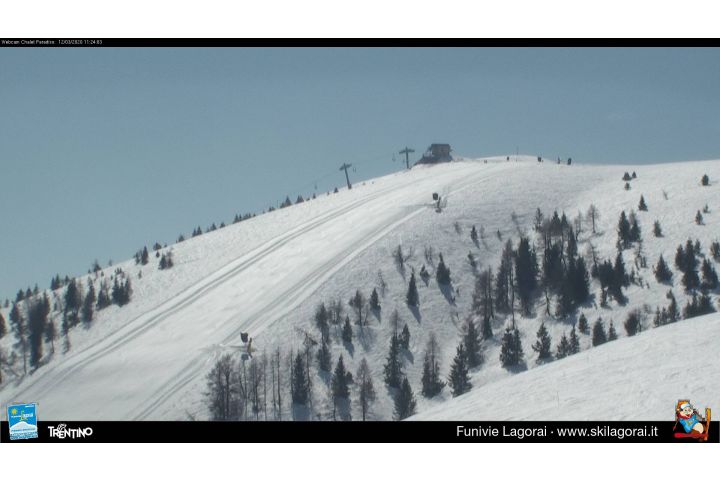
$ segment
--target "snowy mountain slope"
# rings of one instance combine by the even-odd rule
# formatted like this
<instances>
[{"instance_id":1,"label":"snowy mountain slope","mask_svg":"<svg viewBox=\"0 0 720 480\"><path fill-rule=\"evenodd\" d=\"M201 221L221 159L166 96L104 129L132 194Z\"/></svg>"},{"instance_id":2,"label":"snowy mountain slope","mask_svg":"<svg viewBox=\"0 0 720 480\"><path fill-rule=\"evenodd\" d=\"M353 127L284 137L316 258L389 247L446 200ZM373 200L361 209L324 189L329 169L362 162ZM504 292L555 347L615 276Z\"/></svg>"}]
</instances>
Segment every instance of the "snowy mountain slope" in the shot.
<instances>
[{"instance_id":1,"label":"snowy mountain slope","mask_svg":"<svg viewBox=\"0 0 720 480\"><path fill-rule=\"evenodd\" d=\"M556 362L485 385L479 385L470 392L414 416L409 420L584 420L595 419L618 420L672 420L677 399L688 398L699 407L716 406L720 398L720 370L717 364L720 353L720 314L715 313L691 319L648 331L638 336L619 339Z\"/></svg>"},{"instance_id":2,"label":"snowy mountain slope","mask_svg":"<svg viewBox=\"0 0 720 480\"><path fill-rule=\"evenodd\" d=\"M597 235L581 234L580 252L591 240L602 257L614 255L615 227L620 210L636 208L641 192L648 202L649 212L638 212L650 267L661 252L671 263L676 245L689 237L701 239L705 249L718 234L716 186L699 187L700 175L720 178L720 161L644 166L598 166L539 164L530 156L507 162L501 157L411 169L355 185L353 189L266 214L172 246L177 266L167 271L157 271L155 259L143 268L130 261L118 265L133 278L134 297L129 305L100 311L91 329L77 328L70 333L72 349L64 355L58 350L41 369L0 389L0 401L41 400L45 419L159 419L208 418L203 401L204 377L217 357L239 342L239 332L249 331L257 351L298 348L306 330L315 333L312 318L317 303L339 299L346 303L357 288L367 296L379 283L379 272L387 284L380 315L363 328L355 327L355 342L350 350L335 340L332 345L333 362L342 353L352 372L365 356L374 375L378 397L370 418L391 418L392 399L382 383L382 369L391 331L390 314L395 308L411 330L411 346L405 357L405 369L417 395L420 412L449 398L449 390L428 401L419 395L422 357L428 335L433 331L441 342L443 371L447 373L464 319L469 315L474 277L466 256L472 250L481 268L496 267L504 242L522 232L532 236L532 218L538 206L549 216L553 209L565 210L570 218L593 202L602 213ZM665 305L667 286L657 284L650 269L640 270L648 288L628 287L628 305L605 310L594 304L582 307L591 322L599 315L613 320L620 335L627 310L644 305ZM410 269L425 265L424 248L434 248L433 265L426 266L432 274L440 251L451 270L455 291L443 293L432 278L427 286L419 280L420 307L416 317L404 303ZM471 375L474 385L486 385L512 375L499 365L497 340L485 344L486 363ZM536 318L519 319L529 369L536 365L530 345L545 311L538 305ZM314 413L326 419L329 408L324 378L314 380ZM400 243L406 252L415 250L404 276L393 263L390 252ZM546 325L555 340L575 319L547 319ZM439 215L431 206L432 191L448 196L447 208ZM630 192L622 189L621 177L625 170L639 172ZM706 203L711 207L703 227L693 224L694 213ZM485 229L485 237L476 247L468 236L472 224ZM656 239L650 234L653 220L661 221L666 236ZM676 273L674 292L681 306L686 302ZM497 337L506 319L498 316L493 325ZM8 348L13 340L7 336L0 344ZM632 263L632 251L626 251L626 263ZM589 338L582 337L583 348L589 348ZM108 277L115 267L102 272ZM516 213L517 227L510 219Z\"/></svg>"}]
</instances>

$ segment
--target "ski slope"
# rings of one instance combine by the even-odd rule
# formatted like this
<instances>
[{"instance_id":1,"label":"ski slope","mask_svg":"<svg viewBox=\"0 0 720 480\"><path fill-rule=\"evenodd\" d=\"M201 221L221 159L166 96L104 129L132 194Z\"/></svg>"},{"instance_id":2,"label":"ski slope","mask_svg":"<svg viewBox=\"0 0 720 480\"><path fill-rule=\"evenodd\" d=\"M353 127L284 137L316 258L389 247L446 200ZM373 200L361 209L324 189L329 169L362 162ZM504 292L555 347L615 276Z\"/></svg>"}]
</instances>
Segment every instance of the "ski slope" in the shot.
<instances>
[{"instance_id":1,"label":"ski slope","mask_svg":"<svg viewBox=\"0 0 720 480\"><path fill-rule=\"evenodd\" d=\"M316 304L336 299L348 300L358 288L367 296L383 277L387 285L380 315L363 328L355 327L355 341L350 349L335 339L332 345L333 363L341 353L352 372L365 357L374 376L378 399L369 415L373 420L392 417L392 397L382 383L382 369L391 333L390 314L396 308L411 332L410 350L404 356L405 369L418 398L418 412L440 410L450 397L448 389L433 400L419 396L423 353L430 331L437 335L441 347L443 372L448 371L464 320L470 315L474 274L467 261L468 251L476 256L479 268L496 267L505 240L533 234L531 227L535 209L566 211L569 218L594 203L601 213L597 234L583 233L579 246L581 253L591 241L601 257L614 256L616 236L614 230L620 210L635 208L642 192L649 206L649 212L638 212L650 268L660 253L671 263L676 245L689 237L700 238L705 249L719 234L717 186L699 187L701 174L720 179L720 161L638 166L610 166L538 164L534 156L512 157L508 163L504 156L419 167L359 183L341 192L268 213L171 246L176 265L168 271L158 271L155 257L148 266L138 266L131 260L102 271L106 279L119 266L133 279L133 299L127 306L102 309L90 329L80 326L70 331L71 349L65 354L60 346L37 371L2 385L0 403L40 401L43 418L62 420L109 419L207 419L203 396L205 376L217 358L239 343L240 332L249 332L257 352L300 347L305 332L315 332L312 319ZM649 268L639 272L649 286L628 288L629 304L604 310L595 302L582 308L591 323L599 315L613 320L620 336L626 311L644 305L665 305L668 286L657 284ZM424 251L428 246L443 254L452 274L454 291L442 292L433 277L427 286L418 279L421 309L413 314L404 303L409 272L425 264ZM507 318L496 317L493 326L497 338L485 344L486 364L472 373L473 384L479 387L510 380L513 375L498 364L499 334ZM519 320L529 369L536 367L530 346L539 325L544 319L554 340L575 320L547 319L539 305L536 317ZM327 379L314 379L314 418L328 418ZM404 273L393 264L391 252L399 245L413 254ZM436 191L448 200L443 213L436 213L430 197ZM477 246L469 239L470 226L485 227L485 237ZM635 170L639 173L630 191L623 190L622 173ZM710 204L704 227L693 224L695 211ZM651 236L653 220L661 221L665 236L657 240ZM676 273L674 292L681 307L686 302ZM13 342L10 334L0 341L7 351ZM589 337L581 338L583 349L589 348ZM88 279L99 282L95 275L82 277L83 286ZM633 262L628 251L625 263Z\"/></svg>"},{"instance_id":2,"label":"ski slope","mask_svg":"<svg viewBox=\"0 0 720 480\"><path fill-rule=\"evenodd\" d=\"M700 409L716 406L720 400L720 370L717 365L720 354L720 314L715 313L691 319L648 331L633 337L619 339L556 362L485 385L476 385L472 391L414 416L408 420L583 420L595 419L616 420L674 420L676 400L688 399Z\"/></svg>"}]
</instances>

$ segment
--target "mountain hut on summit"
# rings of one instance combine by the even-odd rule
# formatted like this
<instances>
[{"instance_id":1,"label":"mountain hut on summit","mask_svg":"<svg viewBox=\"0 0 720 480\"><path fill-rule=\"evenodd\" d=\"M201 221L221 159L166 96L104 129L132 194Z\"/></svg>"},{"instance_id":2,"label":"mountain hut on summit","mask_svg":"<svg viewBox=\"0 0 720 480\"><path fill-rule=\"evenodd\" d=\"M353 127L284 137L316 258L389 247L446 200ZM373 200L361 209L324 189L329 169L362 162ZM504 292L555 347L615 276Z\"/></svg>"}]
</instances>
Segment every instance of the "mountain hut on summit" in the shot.
<instances>
[{"instance_id":1,"label":"mountain hut on summit","mask_svg":"<svg viewBox=\"0 0 720 480\"><path fill-rule=\"evenodd\" d=\"M416 164L433 164L452 161L453 159L450 154L451 148L449 144L432 144L423 155L421 159L416 162Z\"/></svg>"}]
</instances>

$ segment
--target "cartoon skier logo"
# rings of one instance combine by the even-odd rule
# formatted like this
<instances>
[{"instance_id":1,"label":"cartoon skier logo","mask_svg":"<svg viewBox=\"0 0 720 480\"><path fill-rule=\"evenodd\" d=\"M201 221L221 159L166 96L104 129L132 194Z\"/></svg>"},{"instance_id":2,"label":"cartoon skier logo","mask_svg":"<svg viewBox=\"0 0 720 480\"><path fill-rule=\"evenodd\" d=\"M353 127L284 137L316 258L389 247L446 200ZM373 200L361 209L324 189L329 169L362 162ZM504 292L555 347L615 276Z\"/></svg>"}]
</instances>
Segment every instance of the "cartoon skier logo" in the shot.
<instances>
[{"instance_id":1,"label":"cartoon skier logo","mask_svg":"<svg viewBox=\"0 0 720 480\"><path fill-rule=\"evenodd\" d=\"M709 407L705 409L705 417L701 416L699 412L691 405L689 400L679 400L676 406L676 421L674 431L674 437L679 439L686 438L697 439L701 441L707 441L709 432L711 412Z\"/></svg>"}]
</instances>

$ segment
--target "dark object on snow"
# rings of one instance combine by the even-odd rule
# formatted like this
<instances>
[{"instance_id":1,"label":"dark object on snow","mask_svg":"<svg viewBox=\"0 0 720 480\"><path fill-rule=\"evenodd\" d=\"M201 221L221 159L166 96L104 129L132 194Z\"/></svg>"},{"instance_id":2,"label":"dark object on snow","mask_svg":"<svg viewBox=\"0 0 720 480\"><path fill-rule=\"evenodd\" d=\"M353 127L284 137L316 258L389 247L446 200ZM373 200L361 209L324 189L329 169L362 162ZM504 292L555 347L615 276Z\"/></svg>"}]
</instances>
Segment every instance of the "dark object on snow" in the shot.
<instances>
[{"instance_id":1,"label":"dark object on snow","mask_svg":"<svg viewBox=\"0 0 720 480\"><path fill-rule=\"evenodd\" d=\"M572 158L569 157L567 161L567 165L570 166L572 163Z\"/></svg>"},{"instance_id":2,"label":"dark object on snow","mask_svg":"<svg viewBox=\"0 0 720 480\"><path fill-rule=\"evenodd\" d=\"M439 197L438 193L434 192L432 195L433 200L436 201L440 198Z\"/></svg>"},{"instance_id":3,"label":"dark object on snow","mask_svg":"<svg viewBox=\"0 0 720 480\"><path fill-rule=\"evenodd\" d=\"M241 335L241 340L243 343L247 343L248 341L248 333L246 332L242 332Z\"/></svg>"},{"instance_id":4,"label":"dark object on snow","mask_svg":"<svg viewBox=\"0 0 720 480\"><path fill-rule=\"evenodd\" d=\"M449 162L453 160L452 156L450 155L451 149L450 144L432 144L423 155L420 160L417 161L416 164L434 164L438 163Z\"/></svg>"}]
</instances>

